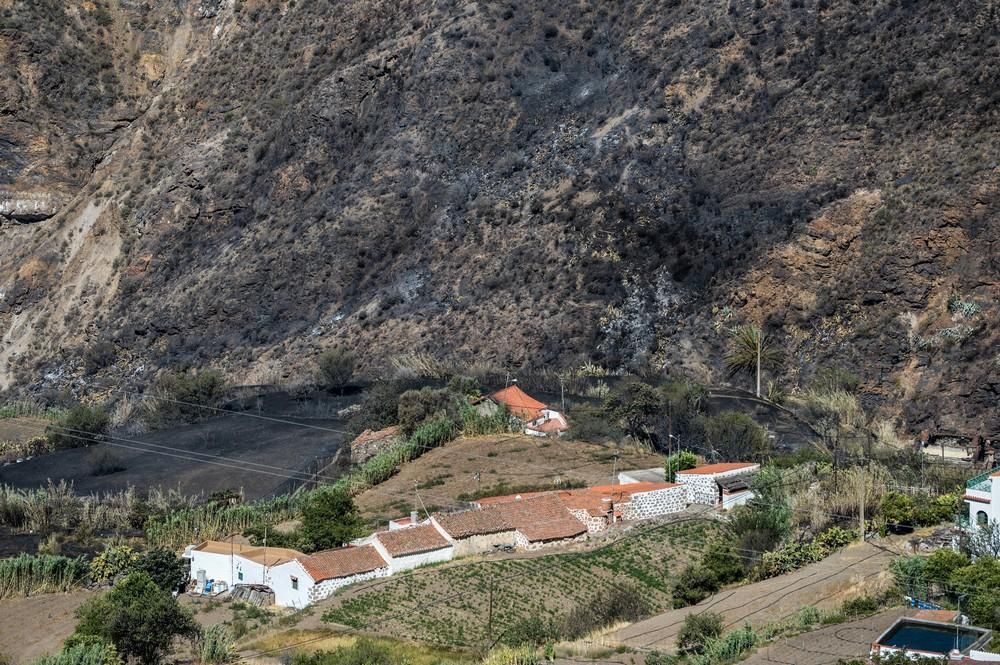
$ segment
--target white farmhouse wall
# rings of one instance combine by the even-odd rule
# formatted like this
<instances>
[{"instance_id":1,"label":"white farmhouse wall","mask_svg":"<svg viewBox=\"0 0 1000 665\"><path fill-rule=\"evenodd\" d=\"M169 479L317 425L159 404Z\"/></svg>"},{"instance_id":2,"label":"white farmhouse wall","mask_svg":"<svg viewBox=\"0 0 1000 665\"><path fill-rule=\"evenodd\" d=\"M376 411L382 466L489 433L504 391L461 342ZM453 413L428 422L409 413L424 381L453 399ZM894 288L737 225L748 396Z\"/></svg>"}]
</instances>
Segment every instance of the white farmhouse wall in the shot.
<instances>
[{"instance_id":1,"label":"white farmhouse wall","mask_svg":"<svg viewBox=\"0 0 1000 665\"><path fill-rule=\"evenodd\" d=\"M681 485L673 487L632 494L631 502L620 504L621 513L623 520L640 520L680 512L686 508L688 496L688 488Z\"/></svg>"},{"instance_id":2,"label":"white farmhouse wall","mask_svg":"<svg viewBox=\"0 0 1000 665\"><path fill-rule=\"evenodd\" d=\"M1000 476L991 476L987 481L973 488L967 488L965 494L965 503L967 507L969 520L969 531L976 532L980 527L981 522L1000 522Z\"/></svg>"},{"instance_id":3,"label":"white farmhouse wall","mask_svg":"<svg viewBox=\"0 0 1000 665\"><path fill-rule=\"evenodd\" d=\"M229 554L217 554L193 549L191 553L191 561L190 578L196 581L199 570L204 570L206 580L226 581L231 587L233 583L231 578L235 575Z\"/></svg>"},{"instance_id":4,"label":"white farmhouse wall","mask_svg":"<svg viewBox=\"0 0 1000 665\"><path fill-rule=\"evenodd\" d=\"M416 554L397 557L384 557L389 561L391 574L394 574L424 565L449 561L453 558L454 552L454 547L451 546L440 549Z\"/></svg>"},{"instance_id":5,"label":"white farmhouse wall","mask_svg":"<svg viewBox=\"0 0 1000 665\"><path fill-rule=\"evenodd\" d=\"M270 585L269 577L266 573L266 568L261 564L245 558L237 554L233 557L234 577L232 584L253 584Z\"/></svg>"},{"instance_id":6,"label":"white farmhouse wall","mask_svg":"<svg viewBox=\"0 0 1000 665\"><path fill-rule=\"evenodd\" d=\"M378 578L390 576L389 567L383 567L370 572L341 578L326 580L311 587L308 593L310 604L329 597L339 590L351 584Z\"/></svg>"},{"instance_id":7,"label":"white farmhouse wall","mask_svg":"<svg viewBox=\"0 0 1000 665\"><path fill-rule=\"evenodd\" d=\"M309 594L314 585L313 581L297 559L269 569L270 587L275 595L275 604L282 607L290 607L298 609L304 608L310 603ZM298 579L298 589L293 588L293 578Z\"/></svg>"}]
</instances>

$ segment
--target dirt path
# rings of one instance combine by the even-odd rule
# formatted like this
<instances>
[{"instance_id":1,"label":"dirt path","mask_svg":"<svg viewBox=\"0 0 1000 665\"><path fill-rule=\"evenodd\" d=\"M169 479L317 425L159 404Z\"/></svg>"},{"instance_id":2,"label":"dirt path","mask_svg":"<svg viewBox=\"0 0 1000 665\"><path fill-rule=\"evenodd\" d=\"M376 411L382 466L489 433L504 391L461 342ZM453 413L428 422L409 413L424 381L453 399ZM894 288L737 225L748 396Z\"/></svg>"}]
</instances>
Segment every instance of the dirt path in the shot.
<instances>
[{"instance_id":1,"label":"dirt path","mask_svg":"<svg viewBox=\"0 0 1000 665\"><path fill-rule=\"evenodd\" d=\"M693 612L711 611L721 613L725 619L727 628L745 623L758 626L788 618L806 604L828 609L837 606L846 598L859 595L879 579L888 577L887 567L895 554L869 543L851 545L820 562L786 575L720 592L694 606L670 611L624 628L615 635L618 640L634 648L651 648L672 649L677 634L686 616Z\"/></svg>"},{"instance_id":2,"label":"dirt path","mask_svg":"<svg viewBox=\"0 0 1000 665\"><path fill-rule=\"evenodd\" d=\"M24 598L7 599L0 602L0 660L7 658L12 665L25 665L44 655L58 651L64 639L72 633L76 624L75 610L94 594L88 590L62 594L48 594Z\"/></svg>"}]
</instances>

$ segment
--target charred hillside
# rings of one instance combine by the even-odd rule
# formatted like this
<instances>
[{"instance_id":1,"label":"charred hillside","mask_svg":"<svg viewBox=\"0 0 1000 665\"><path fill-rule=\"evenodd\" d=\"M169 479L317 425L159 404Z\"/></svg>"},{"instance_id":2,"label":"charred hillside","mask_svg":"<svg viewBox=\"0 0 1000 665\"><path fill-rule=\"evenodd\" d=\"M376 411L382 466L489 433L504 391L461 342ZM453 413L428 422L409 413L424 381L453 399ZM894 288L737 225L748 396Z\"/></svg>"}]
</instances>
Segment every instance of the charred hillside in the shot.
<instances>
[{"instance_id":1,"label":"charred hillside","mask_svg":"<svg viewBox=\"0 0 1000 665\"><path fill-rule=\"evenodd\" d=\"M7 220L0 229L0 370L5 386L73 385L80 390L123 375L139 381L161 366L213 364L235 372L295 371L330 344L350 343L375 367L388 356L413 351L510 366L651 365L716 381L728 325L753 319L781 340L784 384L805 381L819 365L838 365L859 372L874 404L905 404L907 425L999 429L1000 366L995 325L1000 289L998 10L994 3L725 2L527 3L253 1L54 3L43 19L31 1L1 2L5 89L0 148L8 158L0 182ZM63 52L40 50L29 26L45 19ZM50 196L44 215L13 214L14 202ZM36 73L63 71L65 83L39 86Z\"/></svg>"}]
</instances>

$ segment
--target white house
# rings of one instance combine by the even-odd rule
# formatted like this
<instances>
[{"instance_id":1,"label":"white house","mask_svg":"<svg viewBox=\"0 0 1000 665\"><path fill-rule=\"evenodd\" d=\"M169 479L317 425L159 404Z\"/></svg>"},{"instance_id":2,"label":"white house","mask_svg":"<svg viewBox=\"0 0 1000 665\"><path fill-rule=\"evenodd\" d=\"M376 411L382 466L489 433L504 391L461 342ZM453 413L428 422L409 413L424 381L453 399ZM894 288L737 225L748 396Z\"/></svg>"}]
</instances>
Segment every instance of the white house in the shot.
<instances>
[{"instance_id":1,"label":"white house","mask_svg":"<svg viewBox=\"0 0 1000 665\"><path fill-rule=\"evenodd\" d=\"M430 523L423 525L392 529L374 534L365 539L389 564L390 572L394 574L423 565L448 561L454 557L454 546Z\"/></svg>"},{"instance_id":2,"label":"white house","mask_svg":"<svg viewBox=\"0 0 1000 665\"><path fill-rule=\"evenodd\" d=\"M687 487L688 503L701 504L727 509L737 505L745 504L753 495L749 488L749 476L759 471L760 464L737 462L704 465L676 472L676 482ZM739 482L738 478L745 479Z\"/></svg>"},{"instance_id":3,"label":"white house","mask_svg":"<svg viewBox=\"0 0 1000 665\"><path fill-rule=\"evenodd\" d=\"M230 589L237 585L260 585L268 587L274 592L275 602L278 606L300 608L330 595L338 589L349 584L390 574L389 564L373 546L339 548L309 555L290 549L252 546L216 541L207 541L186 550L185 557L191 560L190 578L198 584L224 582Z\"/></svg>"},{"instance_id":4,"label":"white house","mask_svg":"<svg viewBox=\"0 0 1000 665\"><path fill-rule=\"evenodd\" d=\"M968 522L970 531L974 531L982 526L991 522L1000 522L1000 469L995 469L975 477L967 482L964 498L967 509Z\"/></svg>"}]
</instances>

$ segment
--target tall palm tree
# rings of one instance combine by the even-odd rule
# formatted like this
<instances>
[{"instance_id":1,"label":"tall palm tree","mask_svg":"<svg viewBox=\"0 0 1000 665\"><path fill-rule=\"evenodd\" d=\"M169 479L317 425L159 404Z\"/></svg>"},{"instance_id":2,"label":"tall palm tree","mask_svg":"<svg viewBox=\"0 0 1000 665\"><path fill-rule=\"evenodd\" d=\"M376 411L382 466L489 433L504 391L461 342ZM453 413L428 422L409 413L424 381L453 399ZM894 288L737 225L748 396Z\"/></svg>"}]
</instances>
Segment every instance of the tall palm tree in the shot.
<instances>
[{"instance_id":1,"label":"tall palm tree","mask_svg":"<svg viewBox=\"0 0 1000 665\"><path fill-rule=\"evenodd\" d=\"M743 371L756 374L756 397L761 397L761 375L763 365L773 365L779 358L779 351L771 344L771 340L757 325L749 324L734 327L731 332L730 348L725 361L731 372L735 373Z\"/></svg>"}]
</instances>

